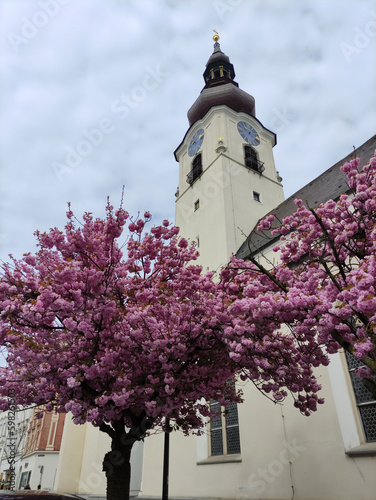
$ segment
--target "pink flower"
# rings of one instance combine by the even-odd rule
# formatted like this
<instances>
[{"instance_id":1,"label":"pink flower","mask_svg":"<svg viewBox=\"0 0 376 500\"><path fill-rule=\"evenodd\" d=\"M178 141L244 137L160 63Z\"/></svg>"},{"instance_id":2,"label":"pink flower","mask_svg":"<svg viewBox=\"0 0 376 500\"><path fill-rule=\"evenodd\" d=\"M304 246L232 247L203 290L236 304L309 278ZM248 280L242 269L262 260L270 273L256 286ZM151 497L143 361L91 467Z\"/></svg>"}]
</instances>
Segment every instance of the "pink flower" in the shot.
<instances>
[{"instance_id":1,"label":"pink flower","mask_svg":"<svg viewBox=\"0 0 376 500\"><path fill-rule=\"evenodd\" d=\"M70 388L78 387L81 384L73 377L69 377L67 380L67 386Z\"/></svg>"},{"instance_id":2,"label":"pink flower","mask_svg":"<svg viewBox=\"0 0 376 500\"><path fill-rule=\"evenodd\" d=\"M367 378L372 376L373 374L372 370L369 367L365 366L360 366L362 367L358 367L355 371L356 375L361 378Z\"/></svg>"}]
</instances>

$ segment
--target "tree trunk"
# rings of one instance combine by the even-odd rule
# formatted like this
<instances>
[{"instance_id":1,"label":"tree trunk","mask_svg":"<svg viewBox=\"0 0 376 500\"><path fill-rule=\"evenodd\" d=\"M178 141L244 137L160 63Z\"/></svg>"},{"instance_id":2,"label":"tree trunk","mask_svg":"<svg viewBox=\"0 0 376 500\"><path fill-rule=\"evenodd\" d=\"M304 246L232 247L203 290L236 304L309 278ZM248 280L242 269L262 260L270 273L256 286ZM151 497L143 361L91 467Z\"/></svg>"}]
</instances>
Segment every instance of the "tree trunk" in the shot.
<instances>
[{"instance_id":1,"label":"tree trunk","mask_svg":"<svg viewBox=\"0 0 376 500\"><path fill-rule=\"evenodd\" d=\"M124 428L118 427L120 428L115 428L115 432L112 436L111 451L105 455L103 463L103 470L105 471L107 479L107 500L129 500L131 469L130 462L131 450L135 440L127 438Z\"/></svg>"}]
</instances>

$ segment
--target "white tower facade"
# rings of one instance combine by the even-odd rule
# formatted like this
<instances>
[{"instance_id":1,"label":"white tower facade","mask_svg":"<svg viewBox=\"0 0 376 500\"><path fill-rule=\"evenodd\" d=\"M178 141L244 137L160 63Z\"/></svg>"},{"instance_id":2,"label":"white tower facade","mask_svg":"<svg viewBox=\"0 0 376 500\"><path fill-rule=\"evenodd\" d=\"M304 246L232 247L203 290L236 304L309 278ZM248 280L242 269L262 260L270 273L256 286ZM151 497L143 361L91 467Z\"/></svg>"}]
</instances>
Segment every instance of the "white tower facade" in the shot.
<instances>
[{"instance_id":1,"label":"white tower facade","mask_svg":"<svg viewBox=\"0 0 376 500\"><path fill-rule=\"evenodd\" d=\"M272 147L277 143L275 134L263 126L255 116L254 98L240 89L234 79L235 73L229 59L221 50L216 39L214 51L207 64L204 76L206 83L199 97L188 112L190 126L182 142L175 151L175 156L179 164L179 183L176 202L176 225L180 227L181 235L197 243L200 254L200 263L205 268L215 269L227 263L231 254L236 252L259 219L284 200L283 189L279 175L275 167Z\"/></svg>"}]
</instances>

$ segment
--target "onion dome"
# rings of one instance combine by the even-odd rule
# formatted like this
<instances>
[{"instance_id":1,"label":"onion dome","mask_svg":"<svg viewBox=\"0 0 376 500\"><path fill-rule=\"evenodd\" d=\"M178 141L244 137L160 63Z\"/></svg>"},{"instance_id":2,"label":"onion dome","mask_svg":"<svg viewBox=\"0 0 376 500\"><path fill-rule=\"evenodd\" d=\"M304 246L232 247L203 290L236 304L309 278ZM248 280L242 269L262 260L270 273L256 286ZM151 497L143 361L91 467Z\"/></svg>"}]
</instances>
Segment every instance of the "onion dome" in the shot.
<instances>
[{"instance_id":1,"label":"onion dome","mask_svg":"<svg viewBox=\"0 0 376 500\"><path fill-rule=\"evenodd\" d=\"M239 88L238 83L234 81L235 71L228 56L223 53L218 42L219 38L217 32L214 37L214 50L208 61L203 75L205 84L199 96L188 112L188 116L189 124L191 125L201 118L213 107L219 105L226 105L237 112L242 111L250 115L255 116L255 101L253 97Z\"/></svg>"}]
</instances>

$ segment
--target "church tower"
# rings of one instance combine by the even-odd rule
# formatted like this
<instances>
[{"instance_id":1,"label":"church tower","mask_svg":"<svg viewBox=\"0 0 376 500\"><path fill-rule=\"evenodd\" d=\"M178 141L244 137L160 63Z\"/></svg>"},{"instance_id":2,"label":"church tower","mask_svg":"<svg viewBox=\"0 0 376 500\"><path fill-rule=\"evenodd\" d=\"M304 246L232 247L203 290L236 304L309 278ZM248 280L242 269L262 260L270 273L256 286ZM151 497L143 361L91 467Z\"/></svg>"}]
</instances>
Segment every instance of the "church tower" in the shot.
<instances>
[{"instance_id":1,"label":"church tower","mask_svg":"<svg viewBox=\"0 0 376 500\"><path fill-rule=\"evenodd\" d=\"M231 254L236 252L259 219L284 200L282 180L275 168L272 148L276 143L276 135L262 125L255 115L255 101L252 96L240 89L235 80L235 72L228 56L223 53L218 42L219 38L217 32L214 37L214 50L208 61L203 75L205 85L199 96L188 112L189 128L175 152L175 157L179 164L179 184L176 196L176 224L180 229L181 235L197 243L200 254L199 263L205 268L215 269L227 263Z\"/></svg>"}]
</instances>

